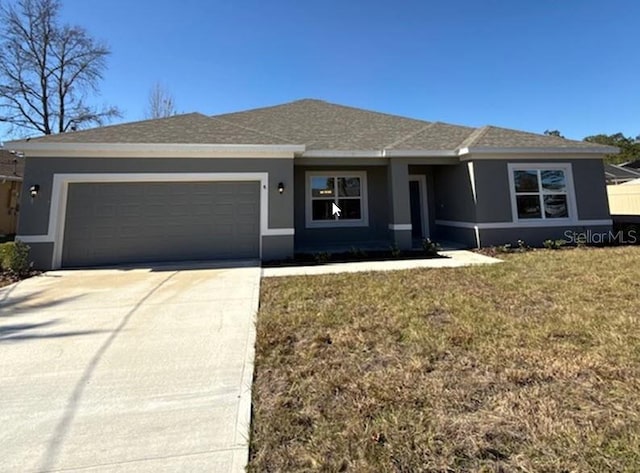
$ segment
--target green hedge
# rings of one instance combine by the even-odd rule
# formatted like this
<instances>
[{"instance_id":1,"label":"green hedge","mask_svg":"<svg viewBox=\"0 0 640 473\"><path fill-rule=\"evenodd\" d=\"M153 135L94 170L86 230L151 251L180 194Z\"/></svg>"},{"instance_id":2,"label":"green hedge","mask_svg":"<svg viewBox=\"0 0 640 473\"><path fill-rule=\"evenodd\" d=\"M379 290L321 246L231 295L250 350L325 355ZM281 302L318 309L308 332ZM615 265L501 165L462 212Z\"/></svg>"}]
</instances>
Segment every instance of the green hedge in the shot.
<instances>
[{"instance_id":1,"label":"green hedge","mask_svg":"<svg viewBox=\"0 0 640 473\"><path fill-rule=\"evenodd\" d=\"M32 264L29 259L29 253L30 247L21 241L12 241L0 244L0 266L2 270L19 276L24 276L30 271Z\"/></svg>"}]
</instances>

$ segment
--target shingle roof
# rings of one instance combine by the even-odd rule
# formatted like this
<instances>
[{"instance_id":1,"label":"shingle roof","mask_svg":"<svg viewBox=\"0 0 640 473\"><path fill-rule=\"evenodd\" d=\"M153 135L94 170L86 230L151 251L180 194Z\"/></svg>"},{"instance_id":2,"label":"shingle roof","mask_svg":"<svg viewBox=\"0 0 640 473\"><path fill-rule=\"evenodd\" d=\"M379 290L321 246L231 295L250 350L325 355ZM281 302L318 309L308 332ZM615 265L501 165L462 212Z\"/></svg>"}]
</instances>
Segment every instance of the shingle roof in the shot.
<instances>
[{"instance_id":1,"label":"shingle roof","mask_svg":"<svg viewBox=\"0 0 640 473\"><path fill-rule=\"evenodd\" d=\"M279 105L208 117L197 112L163 119L141 121L37 138L32 141L57 143L228 144L282 145L287 144L305 145L307 150L333 150L337 151L408 150L454 151L468 147L476 150L484 148L552 148L606 150L602 145L490 126L477 128L414 119L334 104L319 100L305 99Z\"/></svg>"},{"instance_id":2,"label":"shingle roof","mask_svg":"<svg viewBox=\"0 0 640 473\"><path fill-rule=\"evenodd\" d=\"M15 154L11 153L7 150L0 150L0 178L21 178L24 174L24 158L16 157Z\"/></svg>"},{"instance_id":3,"label":"shingle roof","mask_svg":"<svg viewBox=\"0 0 640 473\"><path fill-rule=\"evenodd\" d=\"M454 150L459 148L464 141L476 129L469 127L447 124L438 122L434 122L421 129L415 133L385 147L389 149L416 150L416 149L441 150Z\"/></svg>"},{"instance_id":4,"label":"shingle roof","mask_svg":"<svg viewBox=\"0 0 640 473\"><path fill-rule=\"evenodd\" d=\"M581 141L570 140L560 137L526 132L492 126L487 126L480 129L476 137L466 146L476 148L537 148L541 147L556 148L602 148L602 145Z\"/></svg>"},{"instance_id":5,"label":"shingle roof","mask_svg":"<svg viewBox=\"0 0 640 473\"><path fill-rule=\"evenodd\" d=\"M234 113L220 115L216 117L233 123L261 130L287 139L292 142L306 145L308 150L378 150L423 128L429 122L333 104L318 100L305 99L286 104Z\"/></svg>"},{"instance_id":6,"label":"shingle roof","mask_svg":"<svg viewBox=\"0 0 640 473\"><path fill-rule=\"evenodd\" d=\"M271 136L262 132L197 113L190 113L166 118L107 126L91 129L46 136L33 139L30 141L42 141L60 143L153 143L166 144L170 143L189 144L281 144L288 143L281 138Z\"/></svg>"},{"instance_id":7,"label":"shingle roof","mask_svg":"<svg viewBox=\"0 0 640 473\"><path fill-rule=\"evenodd\" d=\"M605 164L605 175L609 178L618 180L629 179L629 180L634 179L640 178L640 173L638 170L630 169L623 167L611 164Z\"/></svg>"}]
</instances>

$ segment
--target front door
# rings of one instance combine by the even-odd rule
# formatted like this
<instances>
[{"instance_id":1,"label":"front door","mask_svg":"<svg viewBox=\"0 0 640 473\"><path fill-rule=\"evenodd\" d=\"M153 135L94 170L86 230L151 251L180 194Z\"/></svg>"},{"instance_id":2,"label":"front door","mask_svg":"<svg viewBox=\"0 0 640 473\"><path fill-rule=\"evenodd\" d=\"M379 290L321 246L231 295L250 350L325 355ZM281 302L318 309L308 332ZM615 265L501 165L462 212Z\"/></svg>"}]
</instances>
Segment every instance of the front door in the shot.
<instances>
[{"instance_id":1,"label":"front door","mask_svg":"<svg viewBox=\"0 0 640 473\"><path fill-rule=\"evenodd\" d=\"M426 190L426 179L424 175L411 175L409 181L410 205L412 232L412 237L414 241L429 238L427 205Z\"/></svg>"}]
</instances>

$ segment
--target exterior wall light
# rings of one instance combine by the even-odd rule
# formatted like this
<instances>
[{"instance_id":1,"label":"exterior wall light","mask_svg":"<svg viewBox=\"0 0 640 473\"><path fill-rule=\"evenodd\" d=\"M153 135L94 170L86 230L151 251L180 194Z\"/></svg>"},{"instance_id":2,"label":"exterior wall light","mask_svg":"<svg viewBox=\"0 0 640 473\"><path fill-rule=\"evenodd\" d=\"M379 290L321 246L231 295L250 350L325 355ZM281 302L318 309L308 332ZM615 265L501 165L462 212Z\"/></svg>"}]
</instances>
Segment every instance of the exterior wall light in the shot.
<instances>
[{"instance_id":1,"label":"exterior wall light","mask_svg":"<svg viewBox=\"0 0 640 473\"><path fill-rule=\"evenodd\" d=\"M285 187L283 182L280 182L278 185L277 189L280 194L283 194Z\"/></svg>"},{"instance_id":2,"label":"exterior wall light","mask_svg":"<svg viewBox=\"0 0 640 473\"><path fill-rule=\"evenodd\" d=\"M30 186L30 194L32 199L34 198L38 195L40 188L41 187L37 184Z\"/></svg>"}]
</instances>

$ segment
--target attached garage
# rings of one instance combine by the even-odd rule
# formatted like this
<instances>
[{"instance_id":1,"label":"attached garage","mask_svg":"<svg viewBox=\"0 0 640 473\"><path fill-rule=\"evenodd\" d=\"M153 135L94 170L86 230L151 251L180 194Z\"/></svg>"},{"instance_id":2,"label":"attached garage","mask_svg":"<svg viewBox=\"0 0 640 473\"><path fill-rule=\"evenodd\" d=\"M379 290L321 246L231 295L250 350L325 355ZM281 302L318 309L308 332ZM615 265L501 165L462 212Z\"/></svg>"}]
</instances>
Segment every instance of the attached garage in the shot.
<instances>
[{"instance_id":1,"label":"attached garage","mask_svg":"<svg viewBox=\"0 0 640 473\"><path fill-rule=\"evenodd\" d=\"M72 183L68 185L62 256L62 267L88 266L128 263L256 258L260 258L260 185L259 181L235 182L102 182Z\"/></svg>"}]
</instances>

